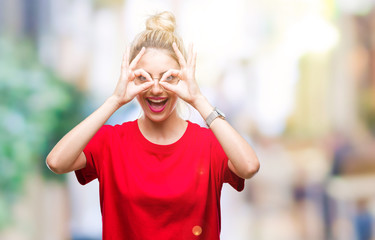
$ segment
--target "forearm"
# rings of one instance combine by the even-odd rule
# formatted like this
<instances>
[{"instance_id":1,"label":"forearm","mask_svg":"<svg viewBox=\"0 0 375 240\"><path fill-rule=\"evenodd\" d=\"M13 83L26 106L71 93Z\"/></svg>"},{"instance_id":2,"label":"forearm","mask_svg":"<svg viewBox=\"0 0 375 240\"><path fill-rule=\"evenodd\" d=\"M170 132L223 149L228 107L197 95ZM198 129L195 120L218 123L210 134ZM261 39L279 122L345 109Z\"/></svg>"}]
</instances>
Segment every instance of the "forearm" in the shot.
<instances>
[{"instance_id":1,"label":"forearm","mask_svg":"<svg viewBox=\"0 0 375 240\"><path fill-rule=\"evenodd\" d=\"M119 107L117 103L113 97L111 97L106 100L104 104L84 120L65 135L55 146L52 150L47 157L47 164L51 170L57 173L64 173L72 171L85 166L86 162L85 158L80 157L84 148L95 134L105 123L109 118Z\"/></svg>"},{"instance_id":2,"label":"forearm","mask_svg":"<svg viewBox=\"0 0 375 240\"><path fill-rule=\"evenodd\" d=\"M259 162L257 157L253 149L241 135L226 121L220 118L216 118L211 124L210 128L218 140L229 159L229 166L234 173L240 177L247 179L252 177L259 169ZM194 106L198 111L205 120L213 110L213 106L209 103L205 97L201 96L195 101Z\"/></svg>"}]
</instances>

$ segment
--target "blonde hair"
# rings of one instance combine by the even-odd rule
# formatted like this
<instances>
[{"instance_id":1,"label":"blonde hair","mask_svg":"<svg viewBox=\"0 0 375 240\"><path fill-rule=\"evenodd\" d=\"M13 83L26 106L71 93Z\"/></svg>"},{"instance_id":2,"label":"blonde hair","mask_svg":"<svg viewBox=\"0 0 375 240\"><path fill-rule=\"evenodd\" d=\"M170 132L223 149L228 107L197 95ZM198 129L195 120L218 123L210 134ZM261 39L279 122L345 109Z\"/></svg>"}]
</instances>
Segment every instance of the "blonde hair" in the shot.
<instances>
[{"instance_id":1,"label":"blonde hair","mask_svg":"<svg viewBox=\"0 0 375 240\"><path fill-rule=\"evenodd\" d=\"M173 49L172 44L175 42L178 48L186 60L186 54L183 43L182 39L175 33L176 25L176 19L172 12L165 11L151 16L146 20L146 30L138 34L131 45L130 52L130 61L132 61L140 51L144 47L149 48L162 49L167 50L168 54L178 62L178 59Z\"/></svg>"}]
</instances>

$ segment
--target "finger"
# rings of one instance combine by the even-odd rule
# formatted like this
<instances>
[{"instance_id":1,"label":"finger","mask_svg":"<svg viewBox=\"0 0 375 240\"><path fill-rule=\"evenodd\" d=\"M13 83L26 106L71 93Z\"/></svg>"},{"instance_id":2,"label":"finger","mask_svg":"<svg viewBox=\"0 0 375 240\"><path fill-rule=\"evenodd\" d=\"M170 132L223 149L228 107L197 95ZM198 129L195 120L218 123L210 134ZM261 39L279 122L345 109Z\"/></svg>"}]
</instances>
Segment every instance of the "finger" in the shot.
<instances>
[{"instance_id":1,"label":"finger","mask_svg":"<svg viewBox=\"0 0 375 240\"><path fill-rule=\"evenodd\" d=\"M193 55L193 44L191 43L189 44L188 55L188 66L191 66Z\"/></svg>"},{"instance_id":2,"label":"finger","mask_svg":"<svg viewBox=\"0 0 375 240\"><path fill-rule=\"evenodd\" d=\"M177 80L178 75L179 77L180 71L180 70L175 69L171 69L169 70L163 74L162 79L161 77L160 82L176 82L171 80ZM173 78L169 80L170 75L171 76L173 76Z\"/></svg>"},{"instance_id":3,"label":"finger","mask_svg":"<svg viewBox=\"0 0 375 240\"><path fill-rule=\"evenodd\" d=\"M121 69L123 69L127 66L125 66L126 58L126 50L123 55L121 65Z\"/></svg>"},{"instance_id":4,"label":"finger","mask_svg":"<svg viewBox=\"0 0 375 240\"><path fill-rule=\"evenodd\" d=\"M190 66L192 67L194 74L196 69L196 64L197 52L195 49L193 52L192 61Z\"/></svg>"},{"instance_id":5,"label":"finger","mask_svg":"<svg viewBox=\"0 0 375 240\"><path fill-rule=\"evenodd\" d=\"M134 75L137 77L138 77L142 76L145 77L147 81L153 81L152 77L150 76L148 72L147 72L143 69L138 69L134 71Z\"/></svg>"},{"instance_id":6,"label":"finger","mask_svg":"<svg viewBox=\"0 0 375 240\"><path fill-rule=\"evenodd\" d=\"M130 46L128 46L126 50L125 59L126 66L129 67L129 62L130 50Z\"/></svg>"},{"instance_id":7,"label":"finger","mask_svg":"<svg viewBox=\"0 0 375 240\"><path fill-rule=\"evenodd\" d=\"M148 90L149 88L153 86L153 82L150 82L148 81L143 83L139 85L136 85L135 87L136 91L136 95L137 94L144 91Z\"/></svg>"},{"instance_id":8,"label":"finger","mask_svg":"<svg viewBox=\"0 0 375 240\"><path fill-rule=\"evenodd\" d=\"M159 84L165 89L172 92L176 93L177 91L177 85L174 85L164 81L165 82L160 81Z\"/></svg>"},{"instance_id":9,"label":"finger","mask_svg":"<svg viewBox=\"0 0 375 240\"><path fill-rule=\"evenodd\" d=\"M145 47L142 47L142 49L140 51L130 64L129 68L133 70L133 68L134 70L136 66L141 58L145 52L146 48L145 50Z\"/></svg>"},{"instance_id":10,"label":"finger","mask_svg":"<svg viewBox=\"0 0 375 240\"><path fill-rule=\"evenodd\" d=\"M128 63L129 55L130 47L127 47L127 48L124 53L123 56L122 60L121 69L123 70L127 67L129 66L129 61Z\"/></svg>"},{"instance_id":11,"label":"finger","mask_svg":"<svg viewBox=\"0 0 375 240\"><path fill-rule=\"evenodd\" d=\"M141 69L137 69L134 73L134 77L135 76L133 81L134 81L136 85L138 85L148 82L153 82L153 79L151 77L145 70Z\"/></svg>"},{"instance_id":12,"label":"finger","mask_svg":"<svg viewBox=\"0 0 375 240\"><path fill-rule=\"evenodd\" d=\"M175 42L172 45L174 50L176 54L181 68L184 68L186 65L186 61L184 57L178 48Z\"/></svg>"}]
</instances>

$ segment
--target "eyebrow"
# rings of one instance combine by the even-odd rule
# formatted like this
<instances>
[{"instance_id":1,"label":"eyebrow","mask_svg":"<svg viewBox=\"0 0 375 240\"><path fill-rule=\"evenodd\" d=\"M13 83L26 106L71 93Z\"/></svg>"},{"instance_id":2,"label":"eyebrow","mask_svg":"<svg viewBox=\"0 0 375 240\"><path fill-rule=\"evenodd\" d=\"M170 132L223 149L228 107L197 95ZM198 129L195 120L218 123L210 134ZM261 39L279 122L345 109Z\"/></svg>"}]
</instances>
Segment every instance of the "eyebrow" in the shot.
<instances>
[{"instance_id":1,"label":"eyebrow","mask_svg":"<svg viewBox=\"0 0 375 240\"><path fill-rule=\"evenodd\" d=\"M160 73L159 72L159 76L161 76L165 74L168 70L165 71ZM148 74L152 77L152 74L148 72L145 70Z\"/></svg>"}]
</instances>

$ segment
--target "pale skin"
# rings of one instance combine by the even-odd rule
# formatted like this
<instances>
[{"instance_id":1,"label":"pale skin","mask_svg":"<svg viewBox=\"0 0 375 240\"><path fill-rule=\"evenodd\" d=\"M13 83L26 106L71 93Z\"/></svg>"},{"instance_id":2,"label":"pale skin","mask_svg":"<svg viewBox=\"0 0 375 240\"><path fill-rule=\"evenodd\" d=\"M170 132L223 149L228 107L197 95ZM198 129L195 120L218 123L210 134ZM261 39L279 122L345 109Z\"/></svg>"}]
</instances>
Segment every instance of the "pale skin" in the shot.
<instances>
[{"instance_id":1,"label":"pale skin","mask_svg":"<svg viewBox=\"0 0 375 240\"><path fill-rule=\"evenodd\" d=\"M143 114L138 121L139 128L144 136L153 143L162 145L174 143L183 135L187 127L187 122L180 118L175 107L179 97L196 109L205 120L214 108L202 94L195 79L196 53L192 45L190 46L187 59L185 59L174 43L173 48L178 59L178 63L168 54L167 50L153 48L149 49L143 48L133 60L129 63L129 48L123 58L120 77L114 92L99 108L64 136L55 146L47 157L47 164L53 172L60 174L84 168L86 164L86 159L83 150L93 136L118 109L128 103L136 97L143 110ZM243 179L250 179L259 169L259 161L253 149L228 122L217 117L212 123L210 128L218 140L229 159L228 165L231 171ZM153 102L165 102L163 109L153 109ZM171 78L179 80L174 84L170 83Z\"/></svg>"}]
</instances>

